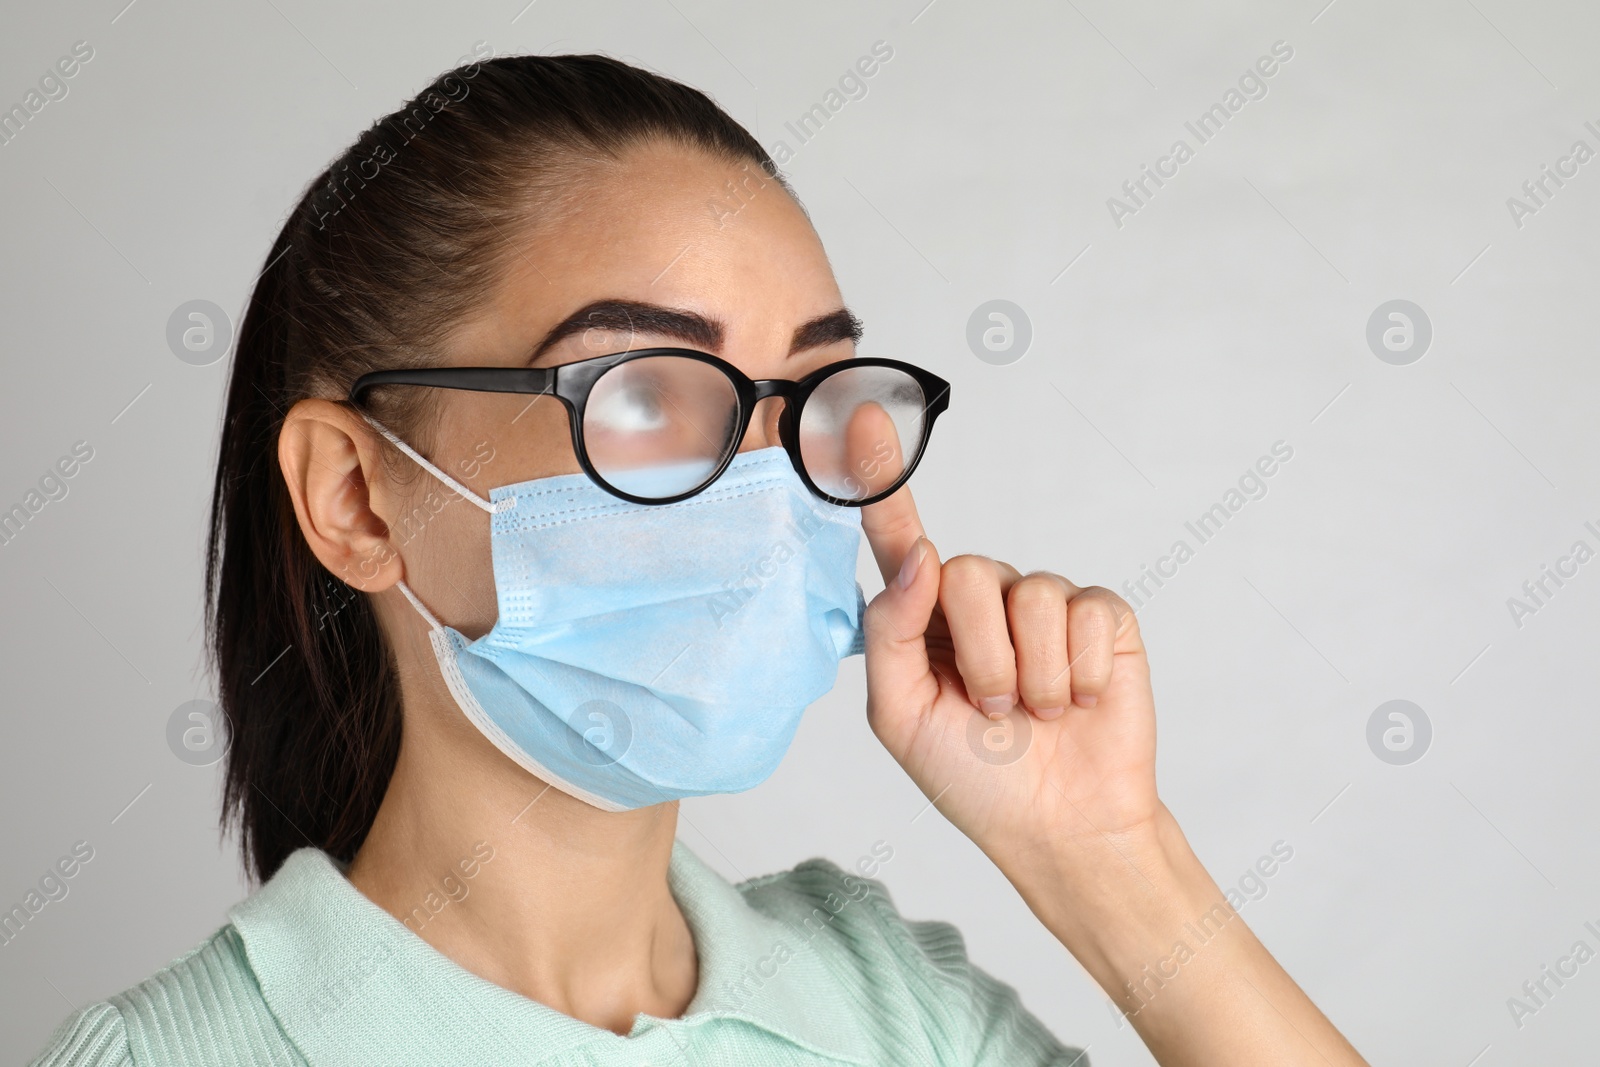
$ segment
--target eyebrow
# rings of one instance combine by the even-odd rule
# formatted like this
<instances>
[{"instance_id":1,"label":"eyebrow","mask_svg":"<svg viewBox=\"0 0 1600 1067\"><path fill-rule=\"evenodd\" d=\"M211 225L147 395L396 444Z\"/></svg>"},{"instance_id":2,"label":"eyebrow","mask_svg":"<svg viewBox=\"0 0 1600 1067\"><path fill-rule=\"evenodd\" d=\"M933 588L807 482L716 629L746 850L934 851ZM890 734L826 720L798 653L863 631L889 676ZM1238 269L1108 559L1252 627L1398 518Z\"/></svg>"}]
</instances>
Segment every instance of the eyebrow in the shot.
<instances>
[{"instance_id":1,"label":"eyebrow","mask_svg":"<svg viewBox=\"0 0 1600 1067\"><path fill-rule=\"evenodd\" d=\"M691 311L643 302L604 298L584 306L550 329L533 349L528 359L530 365L556 344L570 336L592 329L662 336L715 352L721 349L725 334L724 323ZM802 323L793 333L789 355L825 345L843 341L858 342L865 331L861 320L848 309L841 307Z\"/></svg>"}]
</instances>

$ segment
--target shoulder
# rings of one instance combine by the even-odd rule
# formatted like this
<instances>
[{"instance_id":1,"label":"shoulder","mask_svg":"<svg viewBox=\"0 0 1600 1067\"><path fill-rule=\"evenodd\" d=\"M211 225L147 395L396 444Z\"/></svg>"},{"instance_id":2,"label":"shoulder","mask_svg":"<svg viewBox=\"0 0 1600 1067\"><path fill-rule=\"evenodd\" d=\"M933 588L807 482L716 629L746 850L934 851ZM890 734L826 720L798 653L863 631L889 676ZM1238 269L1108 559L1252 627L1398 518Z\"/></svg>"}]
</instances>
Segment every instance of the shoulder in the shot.
<instances>
[{"instance_id":1,"label":"shoulder","mask_svg":"<svg viewBox=\"0 0 1600 1067\"><path fill-rule=\"evenodd\" d=\"M53 1033L40 1055L30 1062L29 1067L130 1067L133 1063L128 1044L125 1025L118 1009L108 1001L102 1001L78 1010L68 1017Z\"/></svg>"},{"instance_id":2,"label":"shoulder","mask_svg":"<svg viewBox=\"0 0 1600 1067\"><path fill-rule=\"evenodd\" d=\"M853 873L822 857L805 860L789 870L747 881L736 886L751 907L789 925L802 945L815 949L853 996L883 1012L914 1015L940 1054L956 1053L955 1063L1090 1067L1081 1050L1064 1046L1024 1007L1016 988L991 976L970 960L963 936L954 924L937 920L909 920L901 914L884 882L872 876L894 855L891 847L879 842L872 857L864 857Z\"/></svg>"},{"instance_id":3,"label":"shoulder","mask_svg":"<svg viewBox=\"0 0 1600 1067\"><path fill-rule=\"evenodd\" d=\"M866 964L893 962L913 964L917 974L955 955L966 956L960 932L950 923L934 921L912 922L901 916L885 883L868 875L877 873L879 862L867 862L863 873L848 872L824 857L805 860L791 869L741 883L737 888L752 908L799 928L802 940L824 952L843 952ZM893 857L892 849L884 845L878 861Z\"/></svg>"},{"instance_id":4,"label":"shoulder","mask_svg":"<svg viewBox=\"0 0 1600 1067\"><path fill-rule=\"evenodd\" d=\"M246 1051L253 1053L252 1063L295 1065L303 1063L281 1032L262 997L236 929L229 923L136 985L79 1010L62 1022L30 1067L134 1067L145 1064L177 1065L234 1062Z\"/></svg>"},{"instance_id":5,"label":"shoulder","mask_svg":"<svg viewBox=\"0 0 1600 1067\"><path fill-rule=\"evenodd\" d=\"M750 906L797 929L801 942L856 969L868 972L876 984L891 979L908 986L957 983L968 965L964 941L957 927L945 921L908 921L897 908L884 881L843 869L828 859L817 857L800 862L792 869L743 882L737 887ZM877 863L867 868L876 874Z\"/></svg>"}]
</instances>

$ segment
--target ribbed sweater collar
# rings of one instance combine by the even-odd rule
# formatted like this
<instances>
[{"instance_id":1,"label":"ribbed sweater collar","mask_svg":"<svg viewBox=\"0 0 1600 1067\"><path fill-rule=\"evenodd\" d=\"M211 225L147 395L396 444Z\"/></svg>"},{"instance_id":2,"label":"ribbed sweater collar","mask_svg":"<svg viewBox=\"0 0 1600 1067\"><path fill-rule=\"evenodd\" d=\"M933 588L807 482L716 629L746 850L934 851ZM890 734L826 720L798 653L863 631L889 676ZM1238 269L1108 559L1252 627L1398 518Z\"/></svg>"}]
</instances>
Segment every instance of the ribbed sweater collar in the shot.
<instances>
[{"instance_id":1,"label":"ribbed sweater collar","mask_svg":"<svg viewBox=\"0 0 1600 1067\"><path fill-rule=\"evenodd\" d=\"M672 1062L680 1056L686 1029L740 1019L799 1046L847 1062L866 1064L867 1036L830 1012L807 1012L808 999L831 984L829 972L800 930L752 908L741 893L679 841L674 844L668 872L669 887L690 926L699 961L699 988L681 1020L663 1020L641 1014L627 1038L588 1024L476 976L441 953L353 886L331 855L310 846L294 851L268 882L229 911L263 995L280 1024L312 1067L348 1064L412 1063L451 1067L542 1061L586 1046L597 1062Z\"/></svg>"}]
</instances>

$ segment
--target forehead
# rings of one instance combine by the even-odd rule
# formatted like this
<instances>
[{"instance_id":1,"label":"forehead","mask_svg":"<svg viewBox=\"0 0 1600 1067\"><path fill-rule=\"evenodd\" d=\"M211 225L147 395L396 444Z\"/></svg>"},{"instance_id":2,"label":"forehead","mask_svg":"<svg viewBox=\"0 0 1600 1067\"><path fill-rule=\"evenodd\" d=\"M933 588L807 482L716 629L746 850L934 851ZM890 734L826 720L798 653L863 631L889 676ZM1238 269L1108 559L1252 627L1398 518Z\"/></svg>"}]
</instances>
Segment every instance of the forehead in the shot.
<instances>
[{"instance_id":1,"label":"forehead","mask_svg":"<svg viewBox=\"0 0 1600 1067\"><path fill-rule=\"evenodd\" d=\"M724 323L729 345L787 345L797 326L840 307L842 300L819 238L797 202L754 161L730 161L675 144L654 141L628 150L620 159L581 161L553 203L538 213L511 242L506 271L485 315L470 332L497 350L525 348L574 311L600 300L634 301L684 309Z\"/></svg>"}]
</instances>

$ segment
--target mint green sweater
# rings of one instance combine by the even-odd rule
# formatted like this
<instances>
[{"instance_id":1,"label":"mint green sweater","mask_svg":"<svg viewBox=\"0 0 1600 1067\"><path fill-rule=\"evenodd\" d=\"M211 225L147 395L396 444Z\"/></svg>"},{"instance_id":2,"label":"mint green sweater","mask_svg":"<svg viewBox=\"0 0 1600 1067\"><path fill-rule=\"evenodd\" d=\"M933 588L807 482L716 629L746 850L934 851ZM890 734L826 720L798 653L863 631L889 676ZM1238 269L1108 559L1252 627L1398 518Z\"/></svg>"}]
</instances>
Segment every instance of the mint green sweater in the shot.
<instances>
[{"instance_id":1,"label":"mint green sweater","mask_svg":"<svg viewBox=\"0 0 1600 1067\"><path fill-rule=\"evenodd\" d=\"M969 962L958 930L944 922L909 922L900 916L881 882L852 875L823 859L808 860L789 871L731 885L679 842L673 846L668 885L686 916L699 958L699 989L681 1019L638 1015L628 1036L594 1027L480 978L450 960L356 889L330 855L310 847L294 852L268 882L229 911L230 923L142 983L72 1014L59 1027L33 1067L242 1067L246 1065L477 1067L518 1064L570 1067L693 1065L964 1065L1089 1067L1086 1055L1062 1045L1020 1004L1016 991Z\"/></svg>"}]
</instances>

